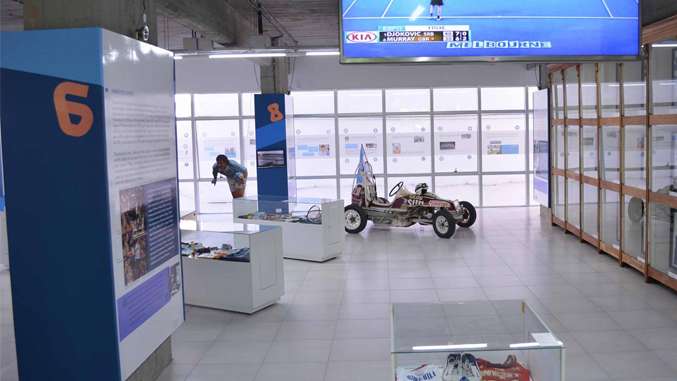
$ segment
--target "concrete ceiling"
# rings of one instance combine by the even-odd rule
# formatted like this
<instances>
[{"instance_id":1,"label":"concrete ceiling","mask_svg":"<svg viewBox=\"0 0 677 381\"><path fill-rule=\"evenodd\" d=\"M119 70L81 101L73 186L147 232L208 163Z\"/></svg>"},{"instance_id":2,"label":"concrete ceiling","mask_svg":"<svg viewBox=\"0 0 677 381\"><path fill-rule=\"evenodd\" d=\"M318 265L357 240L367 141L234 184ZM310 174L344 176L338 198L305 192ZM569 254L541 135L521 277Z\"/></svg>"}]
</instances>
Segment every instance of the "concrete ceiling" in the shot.
<instances>
[{"instance_id":1,"label":"concrete ceiling","mask_svg":"<svg viewBox=\"0 0 677 381\"><path fill-rule=\"evenodd\" d=\"M264 23L265 33L271 36L286 34L281 40L281 45L293 45L292 37L299 42L299 46L307 47L320 46L338 46L338 16L339 0L260 0L266 11L266 19ZM165 48L175 50L183 48L182 41L184 37L190 37L196 24L175 15L163 15L162 9L158 9L159 16L157 21L158 29L159 45ZM23 7L20 0L0 0L0 30L21 30L23 26ZM649 24L677 13L677 0L644 0L642 9L643 25ZM238 35L238 44L242 41L246 34L252 34L255 30L256 13L252 6L253 0L212 0L216 1L224 1L238 13L247 32ZM210 35L209 31L196 30L197 34Z\"/></svg>"}]
</instances>

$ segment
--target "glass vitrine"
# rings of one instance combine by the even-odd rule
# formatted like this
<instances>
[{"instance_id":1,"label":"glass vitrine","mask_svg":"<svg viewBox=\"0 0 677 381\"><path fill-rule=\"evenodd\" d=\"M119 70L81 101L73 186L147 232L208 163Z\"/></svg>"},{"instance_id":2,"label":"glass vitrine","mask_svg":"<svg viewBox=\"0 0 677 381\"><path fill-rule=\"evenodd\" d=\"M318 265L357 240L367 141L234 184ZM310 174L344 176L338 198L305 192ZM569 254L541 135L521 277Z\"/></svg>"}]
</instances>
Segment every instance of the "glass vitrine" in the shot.
<instances>
[{"instance_id":1,"label":"glass vitrine","mask_svg":"<svg viewBox=\"0 0 677 381\"><path fill-rule=\"evenodd\" d=\"M392 345L393 371L396 381L418 380L479 381L489 379L517 381L564 381L564 344L550 330L526 302L517 300L500 301L476 301L442 304L394 304L392 308Z\"/></svg>"}]
</instances>

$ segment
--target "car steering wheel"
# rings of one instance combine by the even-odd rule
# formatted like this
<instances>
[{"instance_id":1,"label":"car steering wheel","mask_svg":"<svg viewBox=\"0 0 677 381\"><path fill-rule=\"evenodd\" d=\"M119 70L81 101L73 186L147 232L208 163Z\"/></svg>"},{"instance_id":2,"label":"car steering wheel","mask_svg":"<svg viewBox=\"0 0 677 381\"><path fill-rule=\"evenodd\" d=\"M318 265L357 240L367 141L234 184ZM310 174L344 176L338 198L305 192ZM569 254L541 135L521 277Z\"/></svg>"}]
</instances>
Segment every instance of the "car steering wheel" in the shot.
<instances>
[{"instance_id":1,"label":"car steering wheel","mask_svg":"<svg viewBox=\"0 0 677 381\"><path fill-rule=\"evenodd\" d=\"M404 184L401 180L400 182L395 185L390 191L389 196L392 197L393 197L403 188Z\"/></svg>"}]
</instances>

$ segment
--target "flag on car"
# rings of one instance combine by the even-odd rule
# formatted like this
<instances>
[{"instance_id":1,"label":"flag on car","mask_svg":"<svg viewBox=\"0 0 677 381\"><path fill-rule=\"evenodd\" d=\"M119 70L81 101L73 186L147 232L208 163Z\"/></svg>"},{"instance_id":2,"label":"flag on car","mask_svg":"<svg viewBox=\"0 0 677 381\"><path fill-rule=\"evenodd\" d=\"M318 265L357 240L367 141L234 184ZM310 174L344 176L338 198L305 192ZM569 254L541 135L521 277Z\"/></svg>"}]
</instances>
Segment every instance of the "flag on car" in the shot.
<instances>
[{"instance_id":1,"label":"flag on car","mask_svg":"<svg viewBox=\"0 0 677 381\"><path fill-rule=\"evenodd\" d=\"M364 146L365 145L361 145L359 163L357 168L355 181L357 185L364 185L365 181L365 172L366 152Z\"/></svg>"}]
</instances>

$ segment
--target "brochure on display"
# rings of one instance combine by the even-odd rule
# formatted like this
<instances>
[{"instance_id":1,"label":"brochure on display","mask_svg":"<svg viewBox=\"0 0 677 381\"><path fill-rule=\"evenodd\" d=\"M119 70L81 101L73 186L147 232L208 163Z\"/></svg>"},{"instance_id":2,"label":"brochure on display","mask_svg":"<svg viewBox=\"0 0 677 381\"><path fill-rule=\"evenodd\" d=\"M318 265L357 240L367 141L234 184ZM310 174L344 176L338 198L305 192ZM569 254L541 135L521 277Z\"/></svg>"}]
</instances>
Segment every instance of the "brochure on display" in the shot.
<instances>
[{"instance_id":1,"label":"brochure on display","mask_svg":"<svg viewBox=\"0 0 677 381\"><path fill-rule=\"evenodd\" d=\"M509 355L504 363L496 364L477 357L469 353L452 353L448 355L446 365L426 364L415 366L405 366L396 368L396 381L531 381L530 373L529 369L519 363L515 355Z\"/></svg>"},{"instance_id":2,"label":"brochure on display","mask_svg":"<svg viewBox=\"0 0 677 381\"><path fill-rule=\"evenodd\" d=\"M208 247L199 242L181 242L181 255L185 257L219 260L238 262L250 262L250 249L246 248L234 249L230 244L224 244L219 247Z\"/></svg>"}]
</instances>

